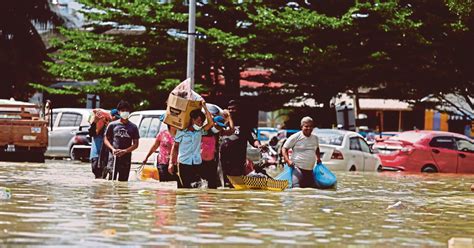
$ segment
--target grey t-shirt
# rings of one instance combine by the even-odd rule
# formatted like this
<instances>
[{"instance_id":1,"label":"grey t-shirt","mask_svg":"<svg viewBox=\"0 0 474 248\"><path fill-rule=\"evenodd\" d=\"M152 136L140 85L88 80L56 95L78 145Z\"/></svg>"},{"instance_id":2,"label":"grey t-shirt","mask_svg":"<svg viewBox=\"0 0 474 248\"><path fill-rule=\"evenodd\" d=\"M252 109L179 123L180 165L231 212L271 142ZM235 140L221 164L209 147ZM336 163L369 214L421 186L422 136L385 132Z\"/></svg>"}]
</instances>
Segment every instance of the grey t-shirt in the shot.
<instances>
[{"instance_id":1,"label":"grey t-shirt","mask_svg":"<svg viewBox=\"0 0 474 248\"><path fill-rule=\"evenodd\" d=\"M125 125L119 120L116 121L112 122L108 125L106 132L106 136L107 138L115 149L125 149L131 146L134 139L139 139L139 132L137 126L129 121ZM131 154L127 154L127 156L131 156Z\"/></svg>"},{"instance_id":2,"label":"grey t-shirt","mask_svg":"<svg viewBox=\"0 0 474 248\"><path fill-rule=\"evenodd\" d=\"M316 162L316 151L319 146L319 140L317 136L312 134L308 137L306 137L301 130L288 138L283 147L287 149L292 149L293 151L291 158L297 167L303 169L308 170L312 170Z\"/></svg>"}]
</instances>

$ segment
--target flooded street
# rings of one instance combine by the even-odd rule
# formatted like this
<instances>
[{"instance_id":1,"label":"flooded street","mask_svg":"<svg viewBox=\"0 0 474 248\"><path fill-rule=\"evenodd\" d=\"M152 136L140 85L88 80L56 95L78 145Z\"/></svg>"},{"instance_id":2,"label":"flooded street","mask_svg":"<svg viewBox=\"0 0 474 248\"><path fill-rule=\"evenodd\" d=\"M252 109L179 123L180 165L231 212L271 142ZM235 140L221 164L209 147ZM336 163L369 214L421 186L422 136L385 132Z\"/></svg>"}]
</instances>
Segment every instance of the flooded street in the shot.
<instances>
[{"instance_id":1,"label":"flooded street","mask_svg":"<svg viewBox=\"0 0 474 248\"><path fill-rule=\"evenodd\" d=\"M453 237L474 237L474 192L469 191L474 175L445 175L441 174L421 175L394 173L338 173L338 190L299 189L282 192L219 190L186 190L160 189L157 183L141 182L118 183L101 180L93 180L88 163L54 160L41 164L0 162L0 187L9 187L12 192L12 199L0 200L0 246L15 244L26 245L58 245L91 246L116 245L136 246L185 245L248 245L261 244L268 245L289 244L308 245L327 244L331 245L428 246L446 247L448 240Z\"/></svg>"}]
</instances>

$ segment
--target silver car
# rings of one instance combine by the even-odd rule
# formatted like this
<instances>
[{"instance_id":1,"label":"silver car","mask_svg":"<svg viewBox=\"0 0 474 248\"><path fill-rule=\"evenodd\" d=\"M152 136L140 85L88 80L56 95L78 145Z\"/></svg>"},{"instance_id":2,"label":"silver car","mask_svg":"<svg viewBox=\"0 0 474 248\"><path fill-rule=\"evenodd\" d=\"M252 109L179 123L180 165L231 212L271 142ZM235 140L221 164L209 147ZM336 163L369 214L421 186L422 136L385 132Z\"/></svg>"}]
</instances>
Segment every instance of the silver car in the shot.
<instances>
[{"instance_id":1,"label":"silver car","mask_svg":"<svg viewBox=\"0 0 474 248\"><path fill-rule=\"evenodd\" d=\"M92 111L92 109L76 108L58 108L53 110L52 122L49 123L49 132L48 147L45 156L50 157L69 157L72 159L77 159L75 151L79 146L83 146L88 144L83 144L75 138L77 133L80 132L87 131L90 126L88 122L88 118Z\"/></svg>"}]
</instances>

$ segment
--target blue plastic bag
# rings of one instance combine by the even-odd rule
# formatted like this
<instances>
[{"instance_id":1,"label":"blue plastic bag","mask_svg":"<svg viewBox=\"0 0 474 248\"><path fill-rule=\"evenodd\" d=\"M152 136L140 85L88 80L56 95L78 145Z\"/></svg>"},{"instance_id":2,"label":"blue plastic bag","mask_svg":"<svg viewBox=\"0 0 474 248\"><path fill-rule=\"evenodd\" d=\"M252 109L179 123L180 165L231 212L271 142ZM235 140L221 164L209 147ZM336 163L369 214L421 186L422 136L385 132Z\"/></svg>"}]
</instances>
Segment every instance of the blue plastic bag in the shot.
<instances>
[{"instance_id":1,"label":"blue plastic bag","mask_svg":"<svg viewBox=\"0 0 474 248\"><path fill-rule=\"evenodd\" d=\"M317 185L322 188L330 188L335 186L337 181L336 176L325 166L321 163L318 163L313 169L313 171L314 179Z\"/></svg>"},{"instance_id":2,"label":"blue plastic bag","mask_svg":"<svg viewBox=\"0 0 474 248\"><path fill-rule=\"evenodd\" d=\"M274 178L277 180L287 180L288 182L288 188L292 188L292 181L293 167L290 167L286 164L285 163L283 172L279 174L279 175Z\"/></svg>"}]
</instances>

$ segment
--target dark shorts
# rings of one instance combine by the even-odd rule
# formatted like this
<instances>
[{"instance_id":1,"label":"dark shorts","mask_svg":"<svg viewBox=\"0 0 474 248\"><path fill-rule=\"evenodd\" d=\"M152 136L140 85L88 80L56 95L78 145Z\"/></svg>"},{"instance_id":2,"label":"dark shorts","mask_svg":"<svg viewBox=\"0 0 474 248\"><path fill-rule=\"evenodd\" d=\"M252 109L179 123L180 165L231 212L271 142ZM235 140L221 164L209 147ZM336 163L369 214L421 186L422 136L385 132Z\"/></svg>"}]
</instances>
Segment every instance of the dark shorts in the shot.
<instances>
[{"instance_id":1,"label":"dark shorts","mask_svg":"<svg viewBox=\"0 0 474 248\"><path fill-rule=\"evenodd\" d=\"M184 188L196 188L200 187L201 180L204 179L202 175L202 166L201 164L197 165L190 165L178 163L178 173L180 181L179 187Z\"/></svg>"},{"instance_id":2,"label":"dark shorts","mask_svg":"<svg viewBox=\"0 0 474 248\"><path fill-rule=\"evenodd\" d=\"M213 160L211 161L202 161L202 175L204 179L208 182L208 188L215 189L217 188L219 183L217 171L217 161Z\"/></svg>"},{"instance_id":3,"label":"dark shorts","mask_svg":"<svg viewBox=\"0 0 474 248\"><path fill-rule=\"evenodd\" d=\"M307 170L299 168L295 166L293 172L292 177L293 187L297 187L306 188L310 187L313 188L317 188L317 186L314 180L313 171L311 170Z\"/></svg>"},{"instance_id":4,"label":"dark shorts","mask_svg":"<svg viewBox=\"0 0 474 248\"><path fill-rule=\"evenodd\" d=\"M115 163L115 170L114 167L114 156L110 155L109 156L109 160L107 166L108 179L111 180L111 179L116 180L118 175L118 181L128 181L131 165L131 159L129 156L119 157L116 158L117 161ZM115 171L115 173L112 177L113 171Z\"/></svg>"},{"instance_id":5,"label":"dark shorts","mask_svg":"<svg viewBox=\"0 0 474 248\"><path fill-rule=\"evenodd\" d=\"M159 173L160 181L178 181L178 177L175 175L171 175L168 171L168 165L166 164L158 164L157 166Z\"/></svg>"}]
</instances>

